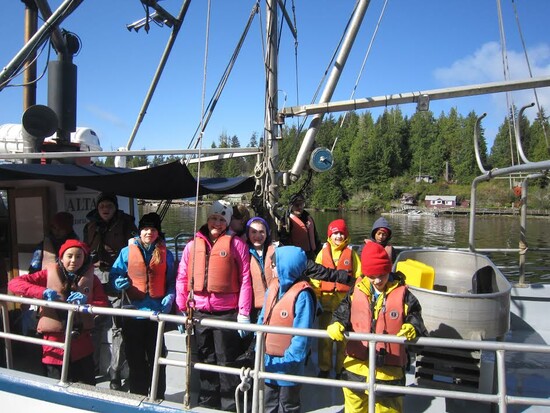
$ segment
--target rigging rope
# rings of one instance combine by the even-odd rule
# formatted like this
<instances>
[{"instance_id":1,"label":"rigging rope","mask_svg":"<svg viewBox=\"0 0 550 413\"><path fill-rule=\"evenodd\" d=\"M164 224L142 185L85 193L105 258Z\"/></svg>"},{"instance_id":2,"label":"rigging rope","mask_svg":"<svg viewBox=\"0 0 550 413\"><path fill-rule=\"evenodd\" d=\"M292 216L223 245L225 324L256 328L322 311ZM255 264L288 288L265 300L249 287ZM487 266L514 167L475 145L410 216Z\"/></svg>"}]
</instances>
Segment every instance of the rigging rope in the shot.
<instances>
[{"instance_id":1,"label":"rigging rope","mask_svg":"<svg viewBox=\"0 0 550 413\"><path fill-rule=\"evenodd\" d=\"M198 146L198 156L196 186L193 237L193 243L195 243L198 223L198 215L199 197L201 173L202 146L204 134L204 117L207 75L207 71L209 39L211 8L211 0L208 0L207 9L205 35L205 48L203 68L203 83L201 101L201 112L200 127L201 131L197 142ZM187 271L190 282L190 286L186 304L187 318L185 326L187 351L186 354L186 389L184 399L184 404L185 408L190 408L190 404L191 390L190 386L191 382L191 337L193 333L194 292L194 268L196 260L193 256L191 271ZM193 248L193 254L196 254L196 248Z\"/></svg>"},{"instance_id":2,"label":"rigging rope","mask_svg":"<svg viewBox=\"0 0 550 413\"><path fill-rule=\"evenodd\" d=\"M259 8L259 1L257 1L253 7L244 30L225 70L214 92L214 93L207 106L207 110L202 115L200 122L194 133L188 148L190 148L197 137L197 134L202 135L211 117L216 105L227 82L229 77L249 30L253 19L258 12ZM197 147L199 139L197 139L194 148Z\"/></svg>"},{"instance_id":3,"label":"rigging rope","mask_svg":"<svg viewBox=\"0 0 550 413\"><path fill-rule=\"evenodd\" d=\"M512 0L517 26L523 49L528 69L530 78L533 78L533 76L529 58L523 35L517 10L516 5L514 0ZM546 125L546 122L544 122L544 119L541 119L541 124L546 142L547 149L550 154L550 147ZM539 117L542 117L541 107L539 102L537 90L533 89Z\"/></svg>"},{"instance_id":4,"label":"rigging rope","mask_svg":"<svg viewBox=\"0 0 550 413\"><path fill-rule=\"evenodd\" d=\"M503 21L502 15L501 0L496 0L497 5L499 29L501 48L502 59L504 75L504 80L509 80L509 70L507 56L506 38L505 37ZM511 162L512 166L516 164L514 163L513 142L512 130L515 130L516 120L513 101L512 97L510 92L506 92L506 98L508 110L509 112L508 116L510 117L511 123L509 121L509 140L511 155ZM515 154L519 158L519 154Z\"/></svg>"},{"instance_id":5,"label":"rigging rope","mask_svg":"<svg viewBox=\"0 0 550 413\"><path fill-rule=\"evenodd\" d=\"M351 22L356 9L357 9L358 3L356 2L354 7L351 13L345 28L342 33L337 45L334 50L321 79L313 96L310 103L315 103L316 100L326 79L335 60L339 50L342 44ZM298 126L296 130L295 138L297 142L299 136L303 129L305 124L308 120L309 116L304 116L301 122Z\"/></svg>"}]
</instances>

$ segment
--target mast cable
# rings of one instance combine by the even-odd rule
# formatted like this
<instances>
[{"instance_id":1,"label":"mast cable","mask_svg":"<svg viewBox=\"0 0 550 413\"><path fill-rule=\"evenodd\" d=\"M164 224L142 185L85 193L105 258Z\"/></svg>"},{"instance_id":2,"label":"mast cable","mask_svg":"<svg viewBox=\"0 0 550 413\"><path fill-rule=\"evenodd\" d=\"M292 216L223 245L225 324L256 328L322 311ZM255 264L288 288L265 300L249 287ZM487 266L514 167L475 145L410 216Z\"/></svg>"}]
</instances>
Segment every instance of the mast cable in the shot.
<instances>
[{"instance_id":1,"label":"mast cable","mask_svg":"<svg viewBox=\"0 0 550 413\"><path fill-rule=\"evenodd\" d=\"M296 31L295 46L294 52L295 56L295 68L296 90L296 102L298 105L299 101L299 83L298 81L299 77L298 54L298 44L299 46L298 37L298 32L296 16L295 2L292 0L292 11L293 21L294 27Z\"/></svg>"},{"instance_id":2,"label":"mast cable","mask_svg":"<svg viewBox=\"0 0 550 413\"><path fill-rule=\"evenodd\" d=\"M204 123L206 87L207 77L207 70L210 26L211 6L211 0L208 0L207 7L206 25L205 32L205 47L203 69L203 83L201 101L201 112L200 127L201 131L197 141L199 151L198 156L196 184L195 203L193 237L193 242L194 246L193 251L194 256L192 261L191 270L188 274L190 287L188 294L186 306L188 319L185 326L187 335L186 345L189 350L191 347L191 339L193 326L194 292L194 280L196 257L196 249L195 245L198 222L198 211L201 173L202 146L204 134ZM186 390L184 398L184 406L190 409L190 397L191 391L190 387L191 379L191 352L187 352L186 385Z\"/></svg>"},{"instance_id":3,"label":"mast cable","mask_svg":"<svg viewBox=\"0 0 550 413\"><path fill-rule=\"evenodd\" d=\"M249 19L236 47L216 88L212 97L209 102L205 111L202 116L201 120L194 133L187 148L191 148L193 143L196 139L198 134L203 134L217 104L238 56L243 45L251 25L253 19L256 13L258 13L258 2L256 2L250 14ZM197 148L198 144L198 139L195 143L194 148Z\"/></svg>"},{"instance_id":4,"label":"mast cable","mask_svg":"<svg viewBox=\"0 0 550 413\"><path fill-rule=\"evenodd\" d=\"M37 78L30 82L17 84L7 84L11 81L22 74L26 69L21 71L22 65L18 68L16 72L5 81L0 87L4 85L6 88L11 87L19 87L26 86L38 83L38 81L42 79L47 71L48 66L46 63L41 74ZM48 49L48 53L46 59L47 63L50 60L52 45L50 40L49 42L43 43L40 50L35 57L35 58L28 62L28 66L29 66L36 62L43 52L46 45L49 45Z\"/></svg>"},{"instance_id":5,"label":"mast cable","mask_svg":"<svg viewBox=\"0 0 550 413\"><path fill-rule=\"evenodd\" d=\"M512 3L514 10L516 21L518 27L518 31L521 41L526 61L530 77L533 78L533 76L530 62L522 31L516 5L514 0L512 0ZM541 119L541 124L546 142L547 149L550 151L550 146L548 136L548 134L544 120L545 119ZM542 115L541 108L539 101L538 94L536 88L533 90L539 116Z\"/></svg>"},{"instance_id":6,"label":"mast cable","mask_svg":"<svg viewBox=\"0 0 550 413\"><path fill-rule=\"evenodd\" d=\"M507 56L506 38L505 37L503 21L501 4L500 0L496 0L497 5L498 19L499 30L501 47L501 51L503 67L503 71L505 80L509 80L509 70ZM506 97L507 105L511 122L508 123L509 139L510 148L511 154L511 163L513 167L515 165L514 158L512 131L515 130L516 119L513 100L510 92L506 92ZM519 160L519 155L517 154L518 158Z\"/></svg>"}]
</instances>

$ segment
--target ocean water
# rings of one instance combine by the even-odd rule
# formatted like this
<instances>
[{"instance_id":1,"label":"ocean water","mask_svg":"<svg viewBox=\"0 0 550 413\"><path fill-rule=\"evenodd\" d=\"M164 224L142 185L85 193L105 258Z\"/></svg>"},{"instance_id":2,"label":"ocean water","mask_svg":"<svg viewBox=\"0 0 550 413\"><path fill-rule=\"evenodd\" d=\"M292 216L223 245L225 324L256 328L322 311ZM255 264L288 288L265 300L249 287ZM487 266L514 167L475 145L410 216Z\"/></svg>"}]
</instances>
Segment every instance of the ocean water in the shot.
<instances>
[{"instance_id":1,"label":"ocean water","mask_svg":"<svg viewBox=\"0 0 550 413\"><path fill-rule=\"evenodd\" d=\"M469 232L469 216L396 215L384 215L392 227L392 243L396 246L419 247L468 248ZM528 217L526 225L526 234L528 249L526 256L526 280L530 282L550 282L550 217ZM475 230L475 249L491 248L508 249L518 249L520 239L520 216L490 216L486 215L476 217ZM169 245L174 246L177 234L183 234L178 241L178 245L193 234L196 229L206 222L208 207L177 206L170 206L162 225ZM314 217L319 235L322 240L326 239L326 228L333 219L345 218L350 234L352 244L359 245L369 236L374 222L380 215L365 214L358 212L337 212L309 211ZM492 252L488 254L496 265L500 267L510 281L517 281L519 274L517 269L519 258L519 252ZM140 206L140 214L155 211L156 207L150 205Z\"/></svg>"}]
</instances>

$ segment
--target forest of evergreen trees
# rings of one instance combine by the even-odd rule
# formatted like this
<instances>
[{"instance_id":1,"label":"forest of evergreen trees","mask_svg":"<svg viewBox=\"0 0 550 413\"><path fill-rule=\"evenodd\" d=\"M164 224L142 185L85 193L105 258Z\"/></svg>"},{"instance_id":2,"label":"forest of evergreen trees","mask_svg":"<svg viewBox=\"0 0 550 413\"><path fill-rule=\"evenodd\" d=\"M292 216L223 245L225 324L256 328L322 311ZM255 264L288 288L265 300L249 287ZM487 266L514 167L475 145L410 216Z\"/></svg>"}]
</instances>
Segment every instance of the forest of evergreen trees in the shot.
<instances>
[{"instance_id":1,"label":"forest of evergreen trees","mask_svg":"<svg viewBox=\"0 0 550 413\"><path fill-rule=\"evenodd\" d=\"M330 171L323 173L303 174L299 181L283 191L283 199L302 188L307 194L310 206L320 208L359 208L372 212L389 207L391 201L399 199L404 192L412 193L420 199L425 194L456 195L460 198L468 198L471 180L481 174L476 163L473 137L477 114L473 111L465 117L453 109L435 118L432 112L417 112L410 118L403 116L400 107L387 110L375 120L369 111L359 114L351 112L337 118L332 115L325 116L316 139L317 146L333 148L334 166ZM518 158L511 118L505 117L500 127L492 148L488 151L483 129L480 136L479 147L485 169L500 168L518 164ZM531 162L549 159L548 133L549 129L548 121L543 110L532 123L524 115L519 121L524 153ZM204 163L201 167L201 177L217 177L248 176L253 174L256 160L254 156ZM279 142L279 170L287 170L291 167L298 152L305 131L283 125L282 138ZM129 158L128 167L163 163L179 158L156 156L150 160L145 156ZM211 146L221 148L241 148L239 137L222 134L217 145ZM489 202L507 204L513 200L513 195L505 183L496 198ZM433 176L434 184L415 184L415 177L420 174ZM253 134L246 147L256 147L263 145L262 139ZM545 181L537 183L539 187L547 186ZM193 173L196 167L190 167Z\"/></svg>"}]
</instances>

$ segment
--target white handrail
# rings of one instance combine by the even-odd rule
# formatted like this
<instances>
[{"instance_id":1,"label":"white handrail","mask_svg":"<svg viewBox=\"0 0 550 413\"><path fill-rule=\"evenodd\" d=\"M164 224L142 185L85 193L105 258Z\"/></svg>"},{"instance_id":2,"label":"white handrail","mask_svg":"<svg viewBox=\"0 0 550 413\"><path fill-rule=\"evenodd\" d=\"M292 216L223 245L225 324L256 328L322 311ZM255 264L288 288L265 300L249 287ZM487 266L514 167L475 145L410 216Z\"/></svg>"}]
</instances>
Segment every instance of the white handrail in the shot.
<instances>
[{"instance_id":1,"label":"white handrail","mask_svg":"<svg viewBox=\"0 0 550 413\"><path fill-rule=\"evenodd\" d=\"M497 385L496 393L484 394L462 391L417 387L390 385L369 382L365 383L270 373L263 371L263 337L265 333L290 334L324 339L329 336L325 330L311 329L300 329L249 324L245 325L235 322L206 319L194 321L208 327L253 331L257 334L256 355L255 368L248 371L248 378L256 383L253 389L255 401L259 397L257 393L263 387L256 384L267 378L289 380L297 383L368 390L375 400L377 392L388 392L410 395L441 397L498 404L500 412L507 412L507 405L525 405L550 406L550 399L533 397L513 396L507 394L505 379L506 373L505 352L513 352L550 354L550 345L517 343L425 337L419 338L411 343L404 338L391 335L344 333L348 340L369 341L369 347L375 348L377 342L409 344L417 346L496 351ZM187 366L185 362L174 360L167 357L161 357L165 321L184 325L188 317L148 311L106 308L102 307L84 306L19 297L0 293L0 307L4 315L8 302L37 305L69 311L67 330L70 338L71 314L78 312L127 317L144 317L160 323L150 396L156 393L159 365L193 368L197 370L212 371L243 376L243 368L228 367L194 362L192 366ZM56 347L70 346L70 340L58 343L32 338L10 333L8 325L4 325L4 331L0 332L0 337L6 340L6 351L11 350L11 339L34 344L46 344ZM59 384L64 384L66 372ZM370 356L374 359L376 353L371 351ZM253 409L259 405L253 403Z\"/></svg>"}]
</instances>

